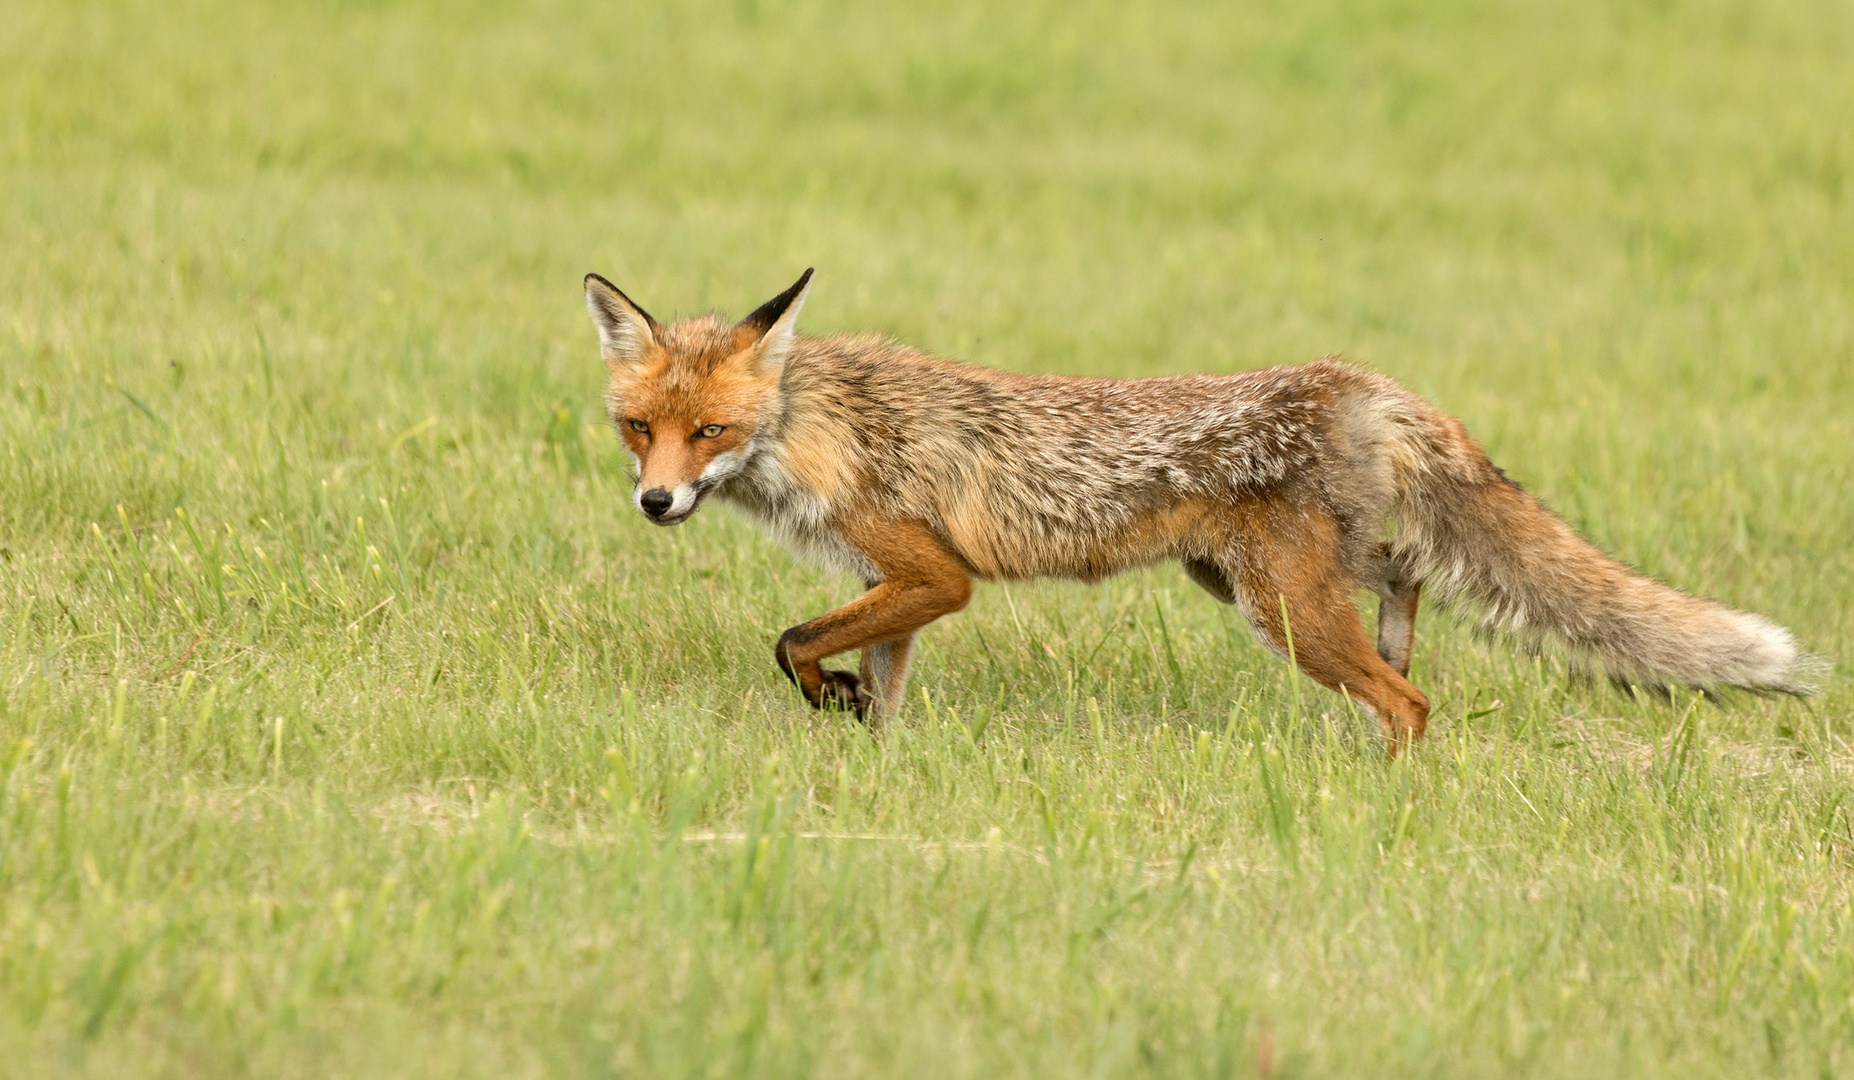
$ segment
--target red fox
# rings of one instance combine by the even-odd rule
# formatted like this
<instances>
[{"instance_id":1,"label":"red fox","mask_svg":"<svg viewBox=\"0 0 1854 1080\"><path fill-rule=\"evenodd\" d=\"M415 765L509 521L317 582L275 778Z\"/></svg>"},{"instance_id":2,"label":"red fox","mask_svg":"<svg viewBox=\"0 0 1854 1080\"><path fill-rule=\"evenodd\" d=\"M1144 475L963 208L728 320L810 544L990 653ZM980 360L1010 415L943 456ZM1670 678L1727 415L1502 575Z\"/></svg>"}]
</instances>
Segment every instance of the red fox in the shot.
<instances>
[{"instance_id":1,"label":"red fox","mask_svg":"<svg viewBox=\"0 0 1854 1080\"><path fill-rule=\"evenodd\" d=\"M901 703L916 632L968 604L973 582L1056 576L1088 581L1171 558L1217 600L1237 605L1262 642L1324 686L1347 695L1382 724L1392 755L1424 734L1430 703L1408 680L1419 592L1478 610L1482 625L1536 645L1551 639L1622 684L1809 694L1805 658L1786 629L1648 580L1605 556L1494 466L1461 425L1392 381L1331 359L1269 370L1128 380L1007 374L940 359L870 335L799 338L794 328L813 271L733 326L712 314L662 325L598 274L585 278L586 299L609 373L609 413L637 466L636 507L665 527L686 521L711 494L742 508L802 556L859 576L868 591L848 605L787 630L775 645L776 662L812 705L894 718ZM1361 586L1381 597L1375 650L1351 600ZM821 667L823 659L861 649L860 674Z\"/></svg>"}]
</instances>

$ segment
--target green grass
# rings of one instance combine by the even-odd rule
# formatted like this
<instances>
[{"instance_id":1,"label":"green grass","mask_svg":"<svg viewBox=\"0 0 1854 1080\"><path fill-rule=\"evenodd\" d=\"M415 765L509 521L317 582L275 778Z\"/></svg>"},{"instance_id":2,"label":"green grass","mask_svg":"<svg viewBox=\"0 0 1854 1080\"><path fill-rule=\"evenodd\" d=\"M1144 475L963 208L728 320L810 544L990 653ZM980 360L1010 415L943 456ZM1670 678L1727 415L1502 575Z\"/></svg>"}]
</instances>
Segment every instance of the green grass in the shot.
<instances>
[{"instance_id":1,"label":"green grass","mask_svg":"<svg viewBox=\"0 0 1854 1080\"><path fill-rule=\"evenodd\" d=\"M634 514L577 282L598 269L658 314L748 309L817 264L806 328L880 330L934 351L1015 370L1140 374L1233 370L1344 352L1460 414L1506 468L1611 551L1685 588L1771 615L1844 668L1854 636L1854 79L1854 12L1838 2L1599 4L912 5L62 4L0 4L0 1071L71 1076L1829 1076L1854 1071L1854 692L1839 670L1816 701L1635 702L1425 614L1415 677L1437 706L1426 745L1394 766L1345 702L1296 679L1173 567L1082 585L993 586L925 637L910 714L887 741L802 707L770 662L777 633L854 595L853 583L795 563L722 508L665 532Z\"/></svg>"}]
</instances>

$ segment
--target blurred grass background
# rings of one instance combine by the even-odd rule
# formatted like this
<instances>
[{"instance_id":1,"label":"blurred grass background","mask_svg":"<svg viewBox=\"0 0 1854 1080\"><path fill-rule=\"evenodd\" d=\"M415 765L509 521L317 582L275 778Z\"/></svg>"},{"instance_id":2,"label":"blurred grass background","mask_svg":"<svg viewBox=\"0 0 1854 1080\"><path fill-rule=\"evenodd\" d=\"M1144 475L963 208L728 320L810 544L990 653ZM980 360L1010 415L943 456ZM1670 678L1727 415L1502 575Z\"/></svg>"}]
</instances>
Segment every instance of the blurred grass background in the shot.
<instances>
[{"instance_id":1,"label":"blurred grass background","mask_svg":"<svg viewBox=\"0 0 1854 1080\"><path fill-rule=\"evenodd\" d=\"M715 508L666 533L631 512L578 277L599 270L658 315L750 308L816 264L806 330L872 329L946 355L1015 370L1143 375L1294 363L1334 352L1393 375L1465 419L1497 461L1612 552L1683 587L1769 614L1837 662L1854 628L1854 235L1849 216L1854 15L1841 3L1049 5L5 3L0 17L0 925L0 1048L20 1075L1835 1075L1854 1066L1849 689L1838 673L1815 702L1635 703L1426 616L1415 676L1438 706L1428 747L1395 767L1342 701L1302 685L1169 566L1104 584L995 587L925 637L913 716L887 744L801 707L769 663L777 632L854 594Z\"/></svg>"}]
</instances>

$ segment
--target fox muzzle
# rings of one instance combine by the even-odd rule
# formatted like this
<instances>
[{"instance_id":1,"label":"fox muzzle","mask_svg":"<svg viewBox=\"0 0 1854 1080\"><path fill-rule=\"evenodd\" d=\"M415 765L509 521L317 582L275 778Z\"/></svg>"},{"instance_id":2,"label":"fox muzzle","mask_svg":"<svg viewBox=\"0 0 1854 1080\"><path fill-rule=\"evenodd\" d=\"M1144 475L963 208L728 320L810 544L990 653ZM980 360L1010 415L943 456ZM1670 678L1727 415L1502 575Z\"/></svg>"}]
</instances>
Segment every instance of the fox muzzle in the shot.
<instances>
[{"instance_id":1,"label":"fox muzzle","mask_svg":"<svg viewBox=\"0 0 1854 1080\"><path fill-rule=\"evenodd\" d=\"M638 509L654 523L665 526L680 524L694 513L706 492L693 485L684 484L674 488L656 487L638 491L634 500Z\"/></svg>"}]
</instances>

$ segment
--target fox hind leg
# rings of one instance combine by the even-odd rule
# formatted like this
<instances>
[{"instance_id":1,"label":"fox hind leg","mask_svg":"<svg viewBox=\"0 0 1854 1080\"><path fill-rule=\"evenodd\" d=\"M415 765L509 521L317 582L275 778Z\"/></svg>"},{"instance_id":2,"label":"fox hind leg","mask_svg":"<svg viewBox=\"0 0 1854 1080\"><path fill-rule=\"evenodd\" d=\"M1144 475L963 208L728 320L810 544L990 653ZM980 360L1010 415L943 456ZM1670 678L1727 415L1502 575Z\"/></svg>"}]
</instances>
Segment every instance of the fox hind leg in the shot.
<instances>
[{"instance_id":1,"label":"fox hind leg","mask_svg":"<svg viewBox=\"0 0 1854 1080\"><path fill-rule=\"evenodd\" d=\"M1392 554L1388 544L1379 544L1374 554L1370 587L1380 597L1377 653L1399 675L1407 679L1412 661L1416 619L1421 583L1410 575L1408 568Z\"/></svg>"},{"instance_id":2,"label":"fox hind leg","mask_svg":"<svg viewBox=\"0 0 1854 1080\"><path fill-rule=\"evenodd\" d=\"M1393 757L1423 735L1429 711L1428 701L1372 644L1349 597L1354 582L1337 561L1337 524L1322 514L1274 506L1244 516L1241 536L1233 539L1230 575L1246 617L1263 641L1284 656L1289 655L1303 672L1327 688L1341 692L1373 714L1385 731ZM1415 592L1408 591L1408 606L1413 616Z\"/></svg>"},{"instance_id":3,"label":"fox hind leg","mask_svg":"<svg viewBox=\"0 0 1854 1080\"><path fill-rule=\"evenodd\" d=\"M1190 579L1223 604L1235 604L1238 598L1235 586L1228 574L1215 562L1197 558L1184 558L1182 565Z\"/></svg>"}]
</instances>

